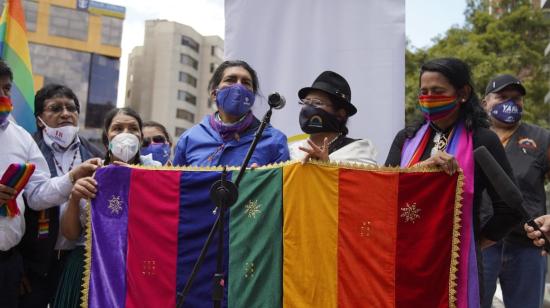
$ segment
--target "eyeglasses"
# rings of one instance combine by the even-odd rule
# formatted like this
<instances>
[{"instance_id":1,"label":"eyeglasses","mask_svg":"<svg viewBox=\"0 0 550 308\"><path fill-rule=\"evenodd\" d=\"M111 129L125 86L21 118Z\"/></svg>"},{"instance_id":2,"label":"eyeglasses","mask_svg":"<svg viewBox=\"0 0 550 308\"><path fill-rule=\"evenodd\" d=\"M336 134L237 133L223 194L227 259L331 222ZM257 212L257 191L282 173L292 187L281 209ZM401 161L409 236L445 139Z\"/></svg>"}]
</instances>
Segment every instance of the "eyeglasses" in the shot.
<instances>
[{"instance_id":1,"label":"eyeglasses","mask_svg":"<svg viewBox=\"0 0 550 308\"><path fill-rule=\"evenodd\" d=\"M167 140L166 139L163 135L154 135L156 136L143 138L142 147L146 147L150 145L152 143L166 143Z\"/></svg>"},{"instance_id":2,"label":"eyeglasses","mask_svg":"<svg viewBox=\"0 0 550 308\"><path fill-rule=\"evenodd\" d=\"M74 104L53 104L55 105L50 105L45 108L45 110L49 111L49 112L57 114L57 113L61 113L65 109L70 113L77 113L78 111L78 109L76 105Z\"/></svg>"},{"instance_id":3,"label":"eyeglasses","mask_svg":"<svg viewBox=\"0 0 550 308\"><path fill-rule=\"evenodd\" d=\"M314 107L319 108L326 106L328 106L331 104L322 101L318 99L310 99L304 98L306 99L300 99L298 103L301 105L310 105Z\"/></svg>"}]
</instances>

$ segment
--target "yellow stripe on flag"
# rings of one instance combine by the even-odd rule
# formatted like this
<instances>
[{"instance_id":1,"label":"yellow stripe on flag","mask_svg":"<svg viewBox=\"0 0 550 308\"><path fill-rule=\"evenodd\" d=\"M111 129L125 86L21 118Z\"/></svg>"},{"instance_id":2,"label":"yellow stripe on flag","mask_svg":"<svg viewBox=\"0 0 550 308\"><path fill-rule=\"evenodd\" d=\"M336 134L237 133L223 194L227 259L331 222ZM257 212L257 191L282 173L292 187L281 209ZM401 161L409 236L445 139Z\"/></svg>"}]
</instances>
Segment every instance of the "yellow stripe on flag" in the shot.
<instances>
[{"instance_id":1,"label":"yellow stripe on flag","mask_svg":"<svg viewBox=\"0 0 550 308\"><path fill-rule=\"evenodd\" d=\"M23 28L13 19L8 25L6 42L11 48L20 58L26 66L26 70L31 71L31 63L29 55L30 55L29 51L25 32Z\"/></svg>"},{"instance_id":2,"label":"yellow stripe on flag","mask_svg":"<svg viewBox=\"0 0 550 308\"><path fill-rule=\"evenodd\" d=\"M292 164L283 168L283 205L284 209L283 238L283 306L288 307L337 307L337 263L338 215L338 169L334 167L322 167L311 165Z\"/></svg>"}]
</instances>

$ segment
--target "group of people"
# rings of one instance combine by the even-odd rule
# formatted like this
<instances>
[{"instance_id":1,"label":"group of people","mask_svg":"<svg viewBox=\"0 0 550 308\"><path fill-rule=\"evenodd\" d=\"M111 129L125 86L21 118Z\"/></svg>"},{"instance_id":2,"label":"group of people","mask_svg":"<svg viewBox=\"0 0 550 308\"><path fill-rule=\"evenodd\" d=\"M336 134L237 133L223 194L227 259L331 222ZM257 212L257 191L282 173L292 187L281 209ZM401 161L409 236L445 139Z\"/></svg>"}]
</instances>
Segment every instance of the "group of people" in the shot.
<instances>
[{"instance_id":1,"label":"group of people","mask_svg":"<svg viewBox=\"0 0 550 308\"><path fill-rule=\"evenodd\" d=\"M80 104L72 90L62 85L46 85L35 94L35 109L38 131L33 137L7 117L14 107L9 100L13 75L9 67L0 60L0 119L0 163L0 176L13 163L32 163L37 167L21 195L17 195L13 188L0 184L0 207L15 198L21 215L13 217L0 217L0 307L78 307L80 303L84 258L83 226L86 222L86 199L95 197L98 185L91 175L98 167L115 164L198 166L240 165L260 124L251 110L259 90L258 75L244 60L224 61L215 71L208 85L209 96L218 109L180 136L171 155L172 139L161 123L142 121L140 115L130 108L115 108L106 115L102 139L104 147L101 151L78 135ZM422 66L419 77L418 106L424 116L415 125L405 128L395 136L385 166L413 167L418 166L439 167L451 175L461 167L465 176L465 217L469 217L473 235L471 254L477 256L482 306L490 308L497 278L501 281L506 307L541 307L547 260L540 253L540 232L520 226L525 220L520 211L503 200L474 159L473 150L485 146L501 167L517 184L524 194L524 207L533 218L545 214L544 180L550 169L550 133L545 129L521 122L521 117L526 90L518 79L510 75L500 75L491 80L481 101L475 93L469 68L463 61L452 58L430 60ZM268 124L249 162L251 167L292 160L344 161L376 165L376 149L368 139L350 139L346 122L358 111L351 101L351 90L345 78L331 70L320 73L311 86L297 91L300 105L299 125L310 138L288 145L285 134ZM538 219L543 231L550 231L550 215Z\"/></svg>"}]
</instances>

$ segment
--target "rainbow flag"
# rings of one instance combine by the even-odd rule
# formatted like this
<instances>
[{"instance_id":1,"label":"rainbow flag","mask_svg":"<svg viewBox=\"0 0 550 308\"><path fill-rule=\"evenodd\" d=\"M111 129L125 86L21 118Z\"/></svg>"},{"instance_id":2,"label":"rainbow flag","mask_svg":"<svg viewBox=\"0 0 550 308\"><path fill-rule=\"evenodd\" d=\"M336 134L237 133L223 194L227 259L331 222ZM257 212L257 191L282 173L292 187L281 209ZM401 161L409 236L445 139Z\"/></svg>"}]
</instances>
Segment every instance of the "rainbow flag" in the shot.
<instances>
[{"instance_id":1,"label":"rainbow flag","mask_svg":"<svg viewBox=\"0 0 550 308\"><path fill-rule=\"evenodd\" d=\"M14 188L18 194L22 191L25 186L33 173L35 169L35 165L30 163L18 164L20 163L12 163L7 169L0 180L0 184L2 184ZM13 217L20 214L15 198L8 201L7 204L0 206L0 216Z\"/></svg>"},{"instance_id":2,"label":"rainbow flag","mask_svg":"<svg viewBox=\"0 0 550 308\"><path fill-rule=\"evenodd\" d=\"M36 126L34 114L34 86L30 56L28 45L24 11L20 0L7 0L0 20L0 57L6 62L13 72L14 78L11 93L11 97L14 107L12 114L18 124L26 129L29 133L33 134L36 130Z\"/></svg>"},{"instance_id":3,"label":"rainbow flag","mask_svg":"<svg viewBox=\"0 0 550 308\"><path fill-rule=\"evenodd\" d=\"M440 171L411 169L369 169L365 167L290 163L247 171L240 185L239 198L226 215L224 253L225 292L223 307L457 307L457 261L460 254L460 215L463 173L449 176ZM216 217L213 213L214 206L208 197L211 184L220 178L220 170L174 169L153 170L112 166L96 171L99 191L89 207L90 219L87 228L87 254L83 299L85 307L175 307L176 292L182 290ZM211 307L212 278L216 267L217 234L185 302L185 307ZM235 170L228 178L237 177Z\"/></svg>"}]
</instances>

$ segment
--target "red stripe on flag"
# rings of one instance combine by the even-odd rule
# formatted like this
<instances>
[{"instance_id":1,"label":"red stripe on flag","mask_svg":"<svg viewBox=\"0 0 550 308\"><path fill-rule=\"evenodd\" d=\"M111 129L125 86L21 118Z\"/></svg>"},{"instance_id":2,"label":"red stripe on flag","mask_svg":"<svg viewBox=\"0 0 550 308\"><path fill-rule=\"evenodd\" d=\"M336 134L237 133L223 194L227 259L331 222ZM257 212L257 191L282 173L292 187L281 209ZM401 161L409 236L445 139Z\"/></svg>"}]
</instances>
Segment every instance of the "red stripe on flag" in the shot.
<instances>
[{"instance_id":1,"label":"red stripe on flag","mask_svg":"<svg viewBox=\"0 0 550 308\"><path fill-rule=\"evenodd\" d=\"M399 177L398 173L369 172L358 170L341 169L339 181L339 212L338 219L339 223L338 252L338 307L395 307L395 264L396 220L397 188Z\"/></svg>"},{"instance_id":2,"label":"red stripe on flag","mask_svg":"<svg viewBox=\"0 0 550 308\"><path fill-rule=\"evenodd\" d=\"M400 173L399 186L397 247L396 270L396 307L449 307L449 281L451 261L454 209L458 172L451 177L442 172L431 172L427 173Z\"/></svg>"},{"instance_id":3,"label":"red stripe on flag","mask_svg":"<svg viewBox=\"0 0 550 308\"><path fill-rule=\"evenodd\" d=\"M21 4L21 1L17 0L7 0L9 1L9 5L8 18L11 18L15 20L20 26L20 27L26 31L26 27L24 13L23 8Z\"/></svg>"},{"instance_id":4,"label":"red stripe on flag","mask_svg":"<svg viewBox=\"0 0 550 308\"><path fill-rule=\"evenodd\" d=\"M131 176L129 199L128 220L127 284L126 307L174 307L176 296L176 270L178 235L180 172L176 171L154 171L134 169Z\"/></svg>"}]
</instances>

